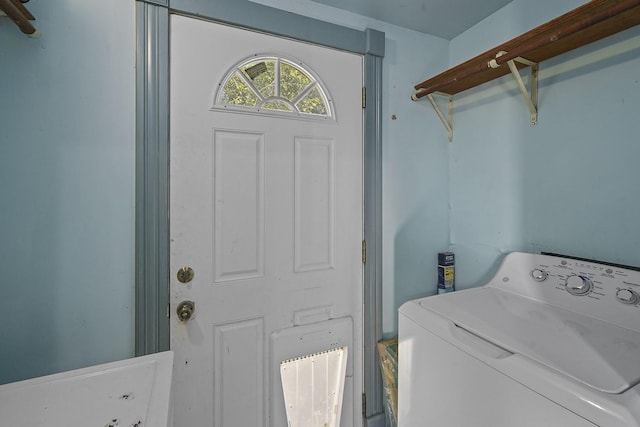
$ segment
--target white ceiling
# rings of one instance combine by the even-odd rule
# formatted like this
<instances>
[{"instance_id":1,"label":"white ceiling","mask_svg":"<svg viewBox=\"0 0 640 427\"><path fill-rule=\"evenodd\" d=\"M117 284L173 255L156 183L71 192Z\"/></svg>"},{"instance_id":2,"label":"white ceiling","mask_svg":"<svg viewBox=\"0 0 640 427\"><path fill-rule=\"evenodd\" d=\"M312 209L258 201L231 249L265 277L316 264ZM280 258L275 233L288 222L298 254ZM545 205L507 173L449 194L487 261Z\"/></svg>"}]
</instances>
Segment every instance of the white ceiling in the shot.
<instances>
[{"instance_id":1,"label":"white ceiling","mask_svg":"<svg viewBox=\"0 0 640 427\"><path fill-rule=\"evenodd\" d=\"M507 4L513 0L312 0L318 3L338 8L399 26L411 29L450 40L456 36Z\"/></svg>"}]
</instances>

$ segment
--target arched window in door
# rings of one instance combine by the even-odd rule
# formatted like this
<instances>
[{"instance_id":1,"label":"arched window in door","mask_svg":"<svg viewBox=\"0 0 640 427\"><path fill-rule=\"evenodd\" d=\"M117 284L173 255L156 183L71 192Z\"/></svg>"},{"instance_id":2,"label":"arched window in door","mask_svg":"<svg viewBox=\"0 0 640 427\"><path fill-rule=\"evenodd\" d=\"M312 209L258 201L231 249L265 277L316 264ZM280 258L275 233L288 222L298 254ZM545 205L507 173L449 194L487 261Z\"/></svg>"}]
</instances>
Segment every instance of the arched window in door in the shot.
<instances>
[{"instance_id":1,"label":"arched window in door","mask_svg":"<svg viewBox=\"0 0 640 427\"><path fill-rule=\"evenodd\" d=\"M334 115L328 93L314 73L300 63L278 56L252 56L240 62L231 69L219 85L215 98L214 109L220 108L253 113L280 115L316 119L333 119Z\"/></svg>"}]
</instances>

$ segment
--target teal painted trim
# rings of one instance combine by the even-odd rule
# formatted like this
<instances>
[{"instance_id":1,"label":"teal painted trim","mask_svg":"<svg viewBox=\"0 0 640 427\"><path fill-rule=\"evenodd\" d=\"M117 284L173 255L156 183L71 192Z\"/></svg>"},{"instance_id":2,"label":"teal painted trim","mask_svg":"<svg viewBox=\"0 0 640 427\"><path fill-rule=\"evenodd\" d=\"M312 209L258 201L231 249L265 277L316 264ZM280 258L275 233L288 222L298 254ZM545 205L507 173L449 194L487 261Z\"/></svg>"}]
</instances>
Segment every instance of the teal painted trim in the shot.
<instances>
[{"instance_id":1,"label":"teal painted trim","mask_svg":"<svg viewBox=\"0 0 640 427\"><path fill-rule=\"evenodd\" d=\"M365 53L371 55L379 57L384 57L385 51L385 33L368 27L365 31L365 35L366 47Z\"/></svg>"},{"instance_id":2,"label":"teal painted trim","mask_svg":"<svg viewBox=\"0 0 640 427\"><path fill-rule=\"evenodd\" d=\"M381 56L366 54L365 61L366 107L364 117L364 233L366 242L367 256L364 271L364 388L367 400L365 416L369 417L383 412L383 386L376 343L382 339L382 60ZM384 32L382 40L384 43Z\"/></svg>"},{"instance_id":3,"label":"teal painted trim","mask_svg":"<svg viewBox=\"0 0 640 427\"><path fill-rule=\"evenodd\" d=\"M364 427L384 427L386 426L385 421L385 414L383 413L379 413L374 416L366 418L364 421Z\"/></svg>"},{"instance_id":4,"label":"teal painted trim","mask_svg":"<svg viewBox=\"0 0 640 427\"><path fill-rule=\"evenodd\" d=\"M169 0L138 0L138 2L142 2L146 3L153 4L160 6L167 7L169 6Z\"/></svg>"},{"instance_id":5,"label":"teal painted trim","mask_svg":"<svg viewBox=\"0 0 640 427\"><path fill-rule=\"evenodd\" d=\"M361 54L366 53L366 36L364 32L274 8L245 0L171 0L170 4L171 10L223 22L298 40Z\"/></svg>"},{"instance_id":6,"label":"teal painted trim","mask_svg":"<svg viewBox=\"0 0 640 427\"><path fill-rule=\"evenodd\" d=\"M136 2L137 63L136 68L136 307L135 319L136 323L135 353L139 356L169 349L169 325L167 316L168 298L169 241L168 202L169 175L168 116L169 103L168 56L169 14L167 8L143 2Z\"/></svg>"}]
</instances>

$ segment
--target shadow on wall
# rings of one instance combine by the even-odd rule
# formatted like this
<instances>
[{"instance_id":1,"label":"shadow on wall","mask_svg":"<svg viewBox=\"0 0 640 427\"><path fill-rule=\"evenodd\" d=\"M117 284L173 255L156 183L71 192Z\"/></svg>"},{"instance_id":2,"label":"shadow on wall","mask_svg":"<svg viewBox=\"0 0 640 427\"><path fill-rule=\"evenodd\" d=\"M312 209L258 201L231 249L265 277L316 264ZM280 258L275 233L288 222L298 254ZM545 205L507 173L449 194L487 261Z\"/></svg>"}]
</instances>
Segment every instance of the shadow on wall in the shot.
<instances>
[{"instance_id":1,"label":"shadow on wall","mask_svg":"<svg viewBox=\"0 0 640 427\"><path fill-rule=\"evenodd\" d=\"M400 306L407 301L435 294L437 285L437 253L448 250L447 246L448 240L448 231L447 224L442 219L430 217L430 213L427 209L427 204L422 204L420 209L416 210L400 228L394 239L394 283L393 302L394 314L393 319L394 331L397 331L397 311Z\"/></svg>"},{"instance_id":2,"label":"shadow on wall","mask_svg":"<svg viewBox=\"0 0 640 427\"><path fill-rule=\"evenodd\" d=\"M475 245L464 245L460 244L447 246L448 238L448 230L441 226L442 222L431 221L416 213L408 220L396 235L394 242L394 291L393 296L394 318L394 331L397 331L397 312L399 307L406 302L415 299L435 295L437 288L437 253L443 251L453 251L456 255L456 289L460 290L484 285L495 275L504 257L510 250L505 251L492 246L479 244ZM438 246L438 242L443 242L442 246Z\"/></svg>"},{"instance_id":3,"label":"shadow on wall","mask_svg":"<svg viewBox=\"0 0 640 427\"><path fill-rule=\"evenodd\" d=\"M504 250L493 246L481 244L457 244L451 246L450 250L456 254L456 268L455 272L456 284L456 290L461 290L484 285L490 281L497 271L505 255L513 251L511 250Z\"/></svg>"}]
</instances>

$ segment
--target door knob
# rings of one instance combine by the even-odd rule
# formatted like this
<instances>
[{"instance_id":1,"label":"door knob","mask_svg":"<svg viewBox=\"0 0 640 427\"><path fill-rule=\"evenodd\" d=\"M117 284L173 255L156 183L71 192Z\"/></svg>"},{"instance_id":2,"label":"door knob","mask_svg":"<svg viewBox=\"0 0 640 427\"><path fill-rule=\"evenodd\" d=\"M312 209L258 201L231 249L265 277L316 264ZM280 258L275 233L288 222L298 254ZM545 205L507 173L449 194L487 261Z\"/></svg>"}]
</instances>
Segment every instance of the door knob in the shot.
<instances>
[{"instance_id":1,"label":"door knob","mask_svg":"<svg viewBox=\"0 0 640 427\"><path fill-rule=\"evenodd\" d=\"M176 312L180 321L183 322L190 320L195 310L195 304L193 301L189 301L185 300L180 303L177 308Z\"/></svg>"},{"instance_id":2,"label":"door knob","mask_svg":"<svg viewBox=\"0 0 640 427\"><path fill-rule=\"evenodd\" d=\"M177 278L179 282L183 283L187 283L193 280L195 273L192 267L187 266L179 269L177 273Z\"/></svg>"}]
</instances>

